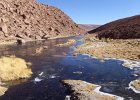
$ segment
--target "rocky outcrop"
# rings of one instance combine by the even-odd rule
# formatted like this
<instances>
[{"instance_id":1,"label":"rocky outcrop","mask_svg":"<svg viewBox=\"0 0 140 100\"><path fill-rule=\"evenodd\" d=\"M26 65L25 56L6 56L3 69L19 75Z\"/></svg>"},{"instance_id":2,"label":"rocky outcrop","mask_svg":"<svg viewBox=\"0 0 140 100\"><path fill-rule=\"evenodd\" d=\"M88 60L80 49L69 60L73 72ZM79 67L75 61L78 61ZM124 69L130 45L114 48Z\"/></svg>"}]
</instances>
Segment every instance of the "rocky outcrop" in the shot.
<instances>
[{"instance_id":1,"label":"rocky outcrop","mask_svg":"<svg viewBox=\"0 0 140 100\"><path fill-rule=\"evenodd\" d=\"M122 100L124 99L118 96L113 95L105 93L99 91L100 87L100 86L85 82L86 81L76 80L66 80L62 81L63 84L67 86L68 90L72 93L71 94L70 100Z\"/></svg>"},{"instance_id":2,"label":"rocky outcrop","mask_svg":"<svg viewBox=\"0 0 140 100\"><path fill-rule=\"evenodd\" d=\"M94 34L93 33L97 34L97 37L101 38L105 38L118 39L135 39L140 38L140 15L135 16L126 18L111 22L100 27L91 31L89 31L90 34Z\"/></svg>"},{"instance_id":3,"label":"rocky outcrop","mask_svg":"<svg viewBox=\"0 0 140 100\"><path fill-rule=\"evenodd\" d=\"M82 33L84 33L84 32L77 24L73 22L71 18L68 17L65 13L58 9L54 7L48 5L44 5L40 3L35 0L1 0L0 3L0 40L2 40L6 38L10 38L14 39L19 38L35 40L36 38L37 40L39 39L57 36L60 35L65 35L69 36L70 35L74 35Z\"/></svg>"}]
</instances>

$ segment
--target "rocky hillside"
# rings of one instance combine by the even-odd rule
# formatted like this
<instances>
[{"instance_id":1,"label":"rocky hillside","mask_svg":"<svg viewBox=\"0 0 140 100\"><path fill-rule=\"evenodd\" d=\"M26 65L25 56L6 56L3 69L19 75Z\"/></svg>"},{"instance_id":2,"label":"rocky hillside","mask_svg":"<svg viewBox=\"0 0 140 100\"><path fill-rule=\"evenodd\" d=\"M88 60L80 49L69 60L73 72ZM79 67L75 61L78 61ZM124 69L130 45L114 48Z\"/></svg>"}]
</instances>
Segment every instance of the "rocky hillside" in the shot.
<instances>
[{"instance_id":1,"label":"rocky hillside","mask_svg":"<svg viewBox=\"0 0 140 100\"><path fill-rule=\"evenodd\" d=\"M83 28L84 30L88 32L89 31L90 31L99 27L101 25L88 24L79 24L79 27Z\"/></svg>"},{"instance_id":2,"label":"rocky hillside","mask_svg":"<svg viewBox=\"0 0 140 100\"><path fill-rule=\"evenodd\" d=\"M68 17L65 13L58 9L54 7L48 5L44 5L40 3L35 0L0 0L0 40L9 39L14 39L18 38L29 39L33 40L36 39L41 39L47 37L52 37L60 35L73 35L77 34L84 33L84 29L83 31L77 24L73 22L71 18Z\"/></svg>"},{"instance_id":3,"label":"rocky hillside","mask_svg":"<svg viewBox=\"0 0 140 100\"><path fill-rule=\"evenodd\" d=\"M104 25L96 29L89 32L89 33L93 34L91 33L97 33L97 36L100 38L105 38L120 39L133 39L140 38L140 15L138 15L136 16L130 17L122 19L115 21L112 22Z\"/></svg>"}]
</instances>

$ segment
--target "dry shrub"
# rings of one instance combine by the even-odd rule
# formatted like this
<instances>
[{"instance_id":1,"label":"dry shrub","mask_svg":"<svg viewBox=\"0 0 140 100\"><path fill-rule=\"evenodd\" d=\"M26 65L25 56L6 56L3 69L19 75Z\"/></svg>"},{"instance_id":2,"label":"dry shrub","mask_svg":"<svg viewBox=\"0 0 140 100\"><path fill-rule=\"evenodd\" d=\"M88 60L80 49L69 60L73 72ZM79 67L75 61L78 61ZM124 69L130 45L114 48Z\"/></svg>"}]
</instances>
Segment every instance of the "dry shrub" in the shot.
<instances>
[{"instance_id":1,"label":"dry shrub","mask_svg":"<svg viewBox=\"0 0 140 100\"><path fill-rule=\"evenodd\" d=\"M25 60L23 59L12 56L8 57L1 57L0 60L0 81L8 81L15 80L23 78L27 78L31 76L32 74L32 73L31 69L27 67L27 64Z\"/></svg>"}]
</instances>

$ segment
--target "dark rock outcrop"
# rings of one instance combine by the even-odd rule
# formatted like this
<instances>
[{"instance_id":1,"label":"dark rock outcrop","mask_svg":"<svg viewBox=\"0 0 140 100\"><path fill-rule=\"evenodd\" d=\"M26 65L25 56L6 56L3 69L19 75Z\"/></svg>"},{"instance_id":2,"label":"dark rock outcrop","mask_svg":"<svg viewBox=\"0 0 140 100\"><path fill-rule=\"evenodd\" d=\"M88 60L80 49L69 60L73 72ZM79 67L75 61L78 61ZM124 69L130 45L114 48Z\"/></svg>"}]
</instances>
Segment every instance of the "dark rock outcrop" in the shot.
<instances>
[{"instance_id":1,"label":"dark rock outcrop","mask_svg":"<svg viewBox=\"0 0 140 100\"><path fill-rule=\"evenodd\" d=\"M104 25L98 28L88 32L91 33L89 34L95 33L98 35L96 36L100 38L104 38L119 39L135 39L140 38L140 15L136 15L138 16L134 16L122 19L115 21L112 22Z\"/></svg>"},{"instance_id":2,"label":"dark rock outcrop","mask_svg":"<svg viewBox=\"0 0 140 100\"><path fill-rule=\"evenodd\" d=\"M39 3L35 0L0 0L0 39L5 39L5 37L12 37L16 38L17 36L26 39L32 39L32 40L44 38L43 36L48 36L53 37L59 35L74 35L82 33L84 33L84 29L83 31L77 24L73 22L71 18L66 15L65 13L58 9L54 7L48 5L44 5L40 3Z\"/></svg>"}]
</instances>

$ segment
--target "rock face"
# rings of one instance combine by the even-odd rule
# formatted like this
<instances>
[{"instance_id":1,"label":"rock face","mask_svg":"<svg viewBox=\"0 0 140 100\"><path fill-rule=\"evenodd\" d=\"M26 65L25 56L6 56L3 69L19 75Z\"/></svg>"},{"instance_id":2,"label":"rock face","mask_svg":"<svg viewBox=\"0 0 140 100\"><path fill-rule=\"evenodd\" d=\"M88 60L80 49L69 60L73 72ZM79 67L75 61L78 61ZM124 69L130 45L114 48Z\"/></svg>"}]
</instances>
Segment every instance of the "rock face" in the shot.
<instances>
[{"instance_id":1,"label":"rock face","mask_svg":"<svg viewBox=\"0 0 140 100\"><path fill-rule=\"evenodd\" d=\"M104 25L94 30L88 32L91 34L94 33L97 33L97 37L101 38L105 38L120 39L133 39L140 38L140 15L138 15L136 16L130 17L122 19L115 21L112 22Z\"/></svg>"},{"instance_id":2,"label":"rock face","mask_svg":"<svg viewBox=\"0 0 140 100\"><path fill-rule=\"evenodd\" d=\"M100 87L96 85L90 83L84 82L86 81L76 80L65 80L61 82L68 87L68 90L70 90L71 94L72 92L70 100L123 100L123 98L113 95L105 93L99 91Z\"/></svg>"},{"instance_id":3,"label":"rock face","mask_svg":"<svg viewBox=\"0 0 140 100\"><path fill-rule=\"evenodd\" d=\"M39 3L35 0L0 0L0 39L2 39L2 41L5 37L10 38L16 38L33 39L41 39L45 37L43 36L55 37L53 36L64 35L73 35L77 34L84 33L84 29L83 31L77 24L73 22L71 18L68 17L65 13L58 9L51 6L40 4L42 3Z\"/></svg>"}]
</instances>

